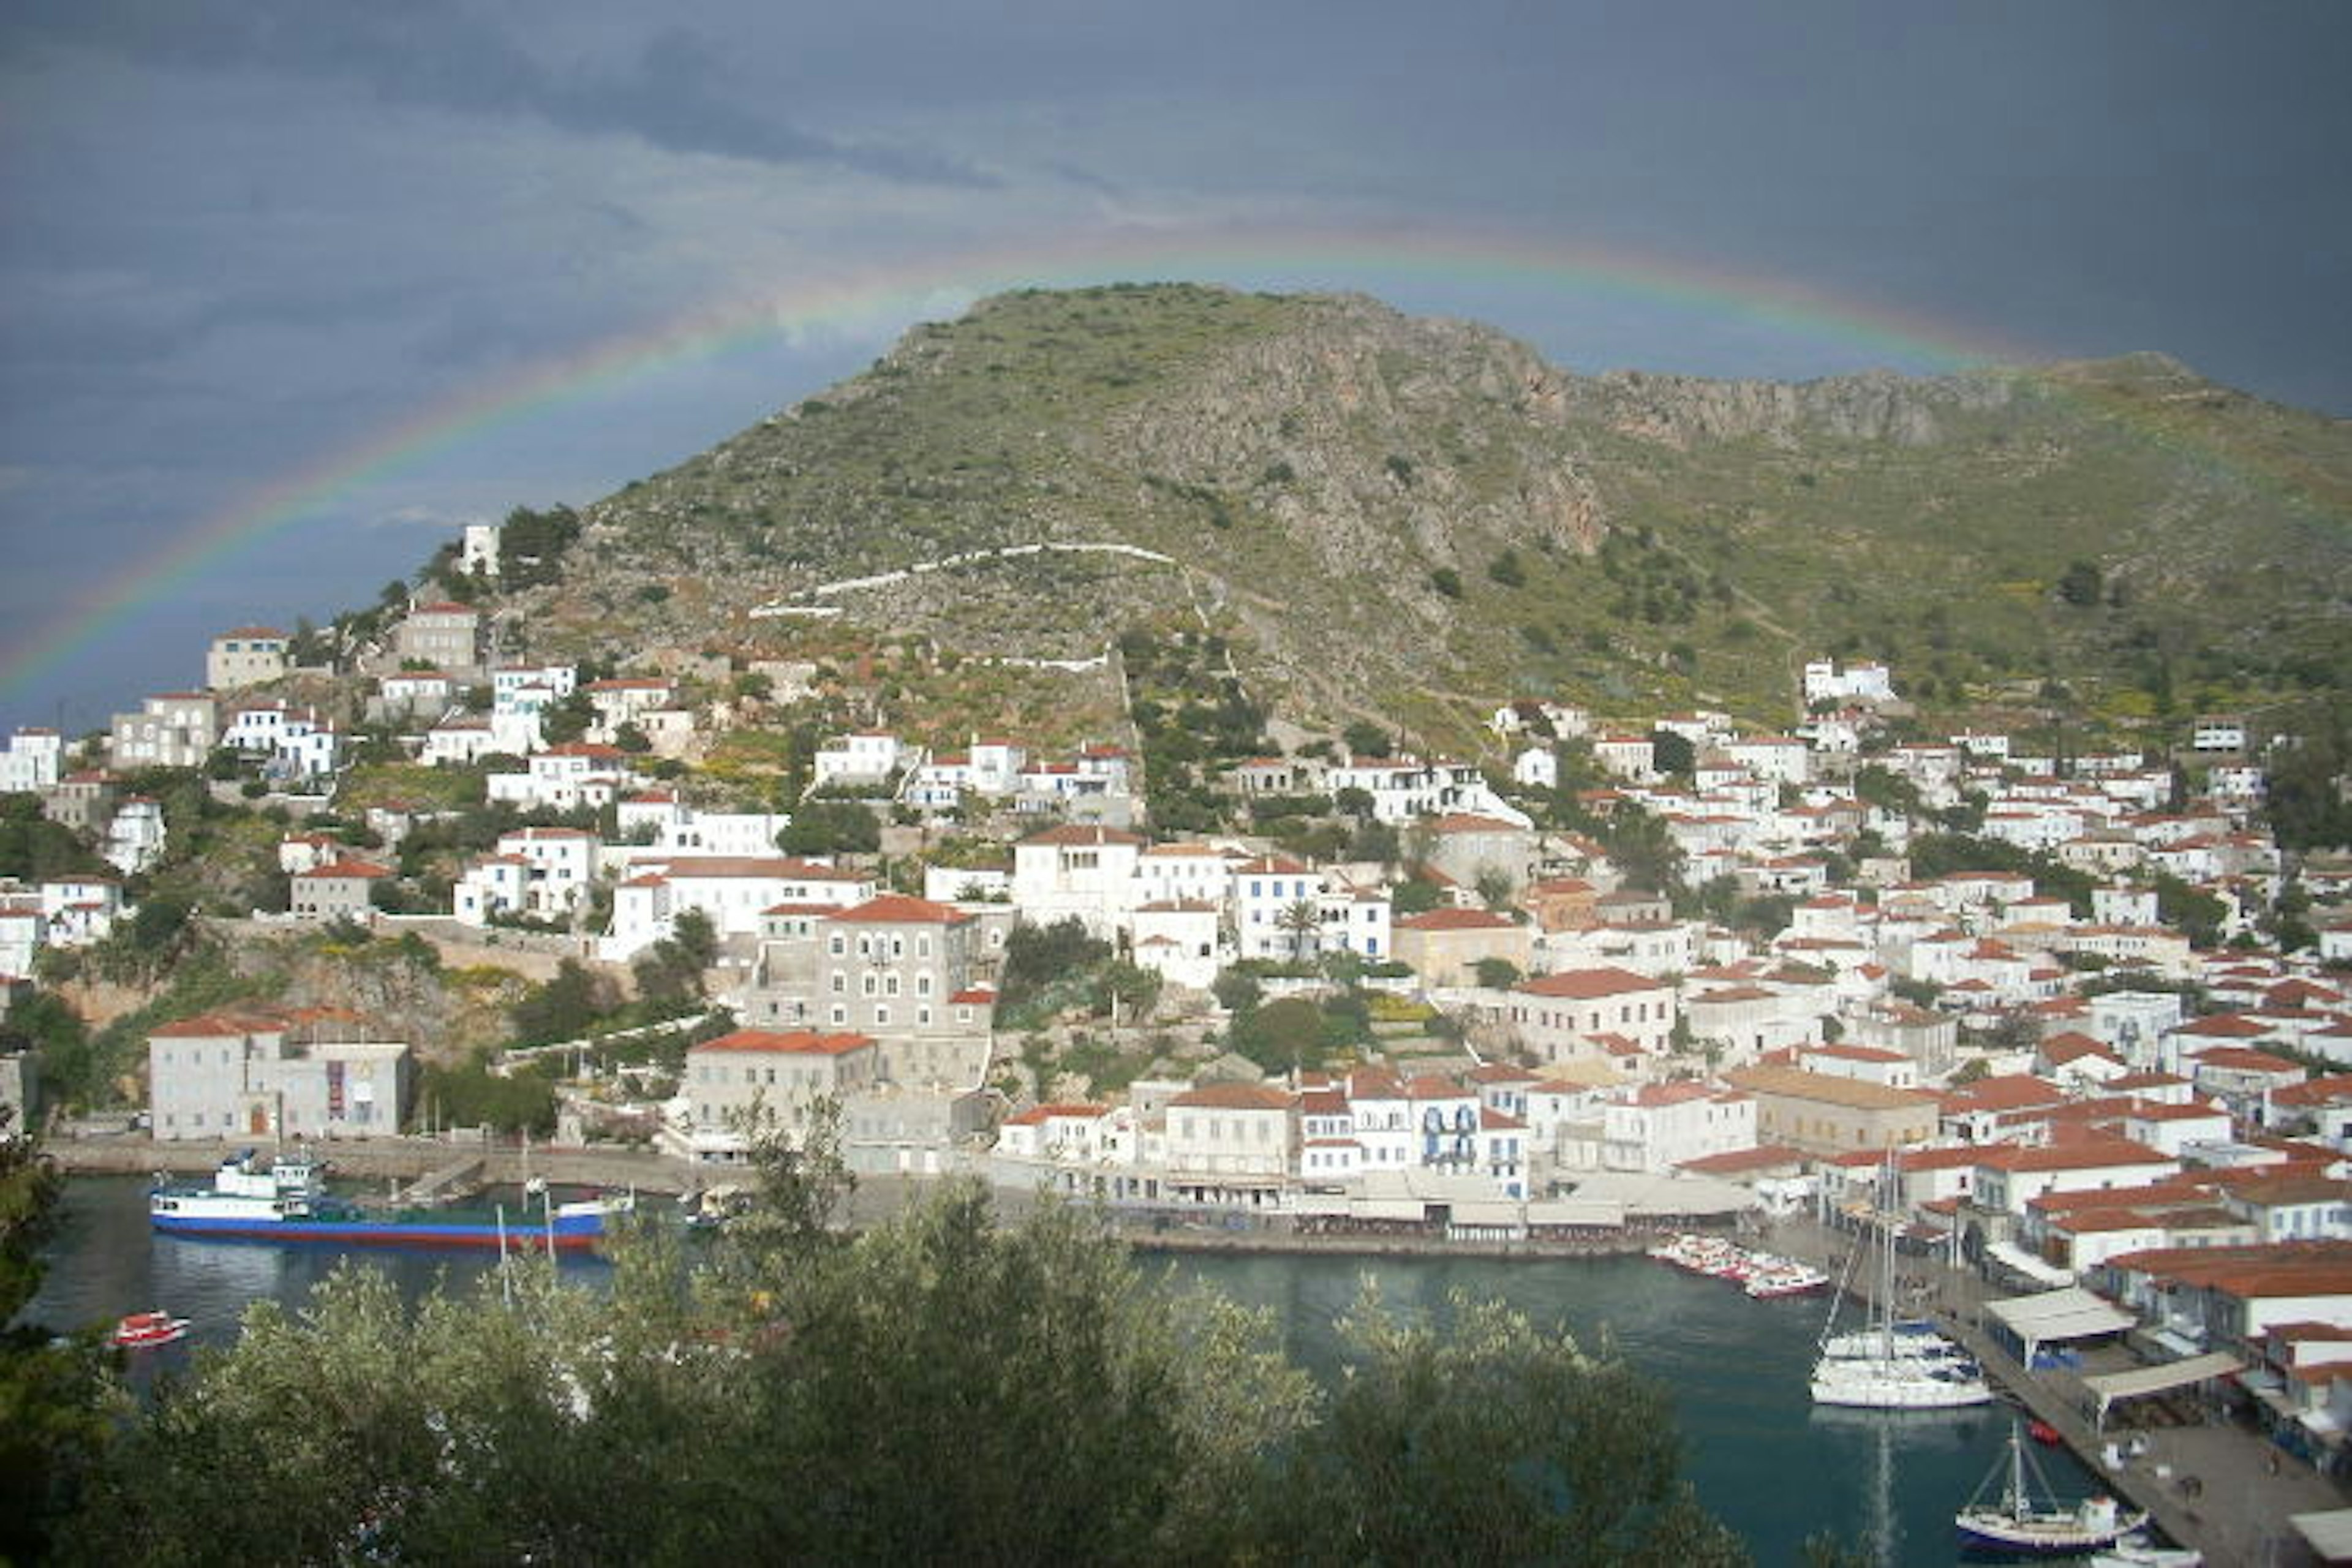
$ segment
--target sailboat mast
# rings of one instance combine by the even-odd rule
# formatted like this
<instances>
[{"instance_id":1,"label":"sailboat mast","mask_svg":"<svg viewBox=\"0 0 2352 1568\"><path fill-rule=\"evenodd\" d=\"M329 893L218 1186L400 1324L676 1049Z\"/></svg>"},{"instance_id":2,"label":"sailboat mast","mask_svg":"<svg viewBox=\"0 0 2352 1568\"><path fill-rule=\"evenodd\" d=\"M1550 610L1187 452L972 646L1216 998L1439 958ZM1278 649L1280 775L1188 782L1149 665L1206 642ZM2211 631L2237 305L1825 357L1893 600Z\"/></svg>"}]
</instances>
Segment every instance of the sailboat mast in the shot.
<instances>
[{"instance_id":1,"label":"sailboat mast","mask_svg":"<svg viewBox=\"0 0 2352 1568\"><path fill-rule=\"evenodd\" d=\"M1880 1267L1873 1314L1879 1360L1891 1363L1895 1352L1894 1270L1894 1236L1891 1205L1894 1200L1895 1154L1890 1145L1882 1171L1876 1205L1880 1246Z\"/></svg>"}]
</instances>

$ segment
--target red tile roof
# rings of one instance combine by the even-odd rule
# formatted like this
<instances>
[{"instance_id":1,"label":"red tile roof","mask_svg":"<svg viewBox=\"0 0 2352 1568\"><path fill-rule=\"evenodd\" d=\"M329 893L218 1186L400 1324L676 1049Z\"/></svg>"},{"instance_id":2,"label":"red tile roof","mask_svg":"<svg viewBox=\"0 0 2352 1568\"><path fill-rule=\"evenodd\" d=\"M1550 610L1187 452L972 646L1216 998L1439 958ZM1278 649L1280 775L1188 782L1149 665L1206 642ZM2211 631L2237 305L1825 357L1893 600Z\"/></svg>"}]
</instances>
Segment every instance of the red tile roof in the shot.
<instances>
[{"instance_id":1,"label":"red tile roof","mask_svg":"<svg viewBox=\"0 0 2352 1568\"><path fill-rule=\"evenodd\" d=\"M1664 989L1664 983L1655 978L1612 967L1561 972L1524 982L1515 989L1531 995L1558 999L1584 1000Z\"/></svg>"},{"instance_id":2,"label":"red tile roof","mask_svg":"<svg viewBox=\"0 0 2352 1568\"><path fill-rule=\"evenodd\" d=\"M828 918L836 922L949 925L966 923L971 917L945 904L896 893L884 893L856 906L835 911Z\"/></svg>"}]
</instances>

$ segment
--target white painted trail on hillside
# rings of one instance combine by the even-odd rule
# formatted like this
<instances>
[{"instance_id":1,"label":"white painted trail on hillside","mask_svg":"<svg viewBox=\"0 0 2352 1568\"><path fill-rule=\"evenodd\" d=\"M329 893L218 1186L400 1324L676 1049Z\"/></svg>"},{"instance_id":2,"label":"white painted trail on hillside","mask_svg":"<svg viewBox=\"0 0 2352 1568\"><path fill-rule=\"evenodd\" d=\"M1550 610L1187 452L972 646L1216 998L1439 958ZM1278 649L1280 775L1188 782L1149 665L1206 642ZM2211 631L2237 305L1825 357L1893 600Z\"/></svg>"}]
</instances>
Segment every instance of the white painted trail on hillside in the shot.
<instances>
[{"instance_id":1,"label":"white painted trail on hillside","mask_svg":"<svg viewBox=\"0 0 2352 1568\"><path fill-rule=\"evenodd\" d=\"M834 607L807 603L856 592L890 585L941 571L1052 552L1119 555L1160 565L1178 566L1182 563L1166 554L1133 545L1113 542L1041 542L959 553L880 574L818 584L803 591L794 601L759 605L750 612L754 618L839 612Z\"/></svg>"}]
</instances>

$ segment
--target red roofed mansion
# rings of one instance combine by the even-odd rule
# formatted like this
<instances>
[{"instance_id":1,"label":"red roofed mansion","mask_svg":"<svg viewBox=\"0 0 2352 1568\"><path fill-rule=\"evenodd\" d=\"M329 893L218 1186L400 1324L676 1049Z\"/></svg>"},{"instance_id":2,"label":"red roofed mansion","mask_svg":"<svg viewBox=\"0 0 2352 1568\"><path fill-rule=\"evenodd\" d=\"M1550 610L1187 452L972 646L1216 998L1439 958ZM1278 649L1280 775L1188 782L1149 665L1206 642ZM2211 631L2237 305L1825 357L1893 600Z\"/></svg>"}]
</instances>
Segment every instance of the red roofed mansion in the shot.
<instances>
[{"instance_id":1,"label":"red roofed mansion","mask_svg":"<svg viewBox=\"0 0 2352 1568\"><path fill-rule=\"evenodd\" d=\"M877 1075L875 1041L863 1034L740 1030L688 1048L684 1089L688 1101L688 1137L691 1158L702 1162L740 1163L746 1155L753 1121L768 1119L795 1139L806 1126L813 1108L821 1098L843 1098L873 1083Z\"/></svg>"},{"instance_id":2,"label":"red roofed mansion","mask_svg":"<svg viewBox=\"0 0 2352 1568\"><path fill-rule=\"evenodd\" d=\"M1614 967L1561 972L1524 982L1509 994L1501 1019L1516 1028L1523 1044L1547 1062L1600 1054L1595 1037L1615 1034L1633 1042L1645 1053L1667 1052L1677 1017L1675 987L1658 979Z\"/></svg>"}]
</instances>

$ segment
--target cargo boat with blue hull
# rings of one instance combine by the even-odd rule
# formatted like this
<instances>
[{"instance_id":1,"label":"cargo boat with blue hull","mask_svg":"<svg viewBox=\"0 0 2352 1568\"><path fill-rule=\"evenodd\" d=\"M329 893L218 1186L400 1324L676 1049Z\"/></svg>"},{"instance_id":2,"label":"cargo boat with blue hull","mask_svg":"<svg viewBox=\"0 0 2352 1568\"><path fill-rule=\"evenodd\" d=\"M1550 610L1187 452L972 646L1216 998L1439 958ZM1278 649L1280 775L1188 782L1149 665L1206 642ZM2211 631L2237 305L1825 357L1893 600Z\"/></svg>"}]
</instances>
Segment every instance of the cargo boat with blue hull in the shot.
<instances>
[{"instance_id":1,"label":"cargo boat with blue hull","mask_svg":"<svg viewBox=\"0 0 2352 1568\"><path fill-rule=\"evenodd\" d=\"M559 1205L549 1201L538 1212L520 1211L510 1217L496 1212L446 1210L373 1211L325 1193L322 1165L306 1157L279 1157L264 1165L247 1150L220 1164L209 1185L160 1186L149 1194L150 1227L160 1233L201 1238L306 1245L465 1247L573 1251L590 1248L604 1235L608 1216L633 1208L633 1197L619 1194Z\"/></svg>"}]
</instances>

